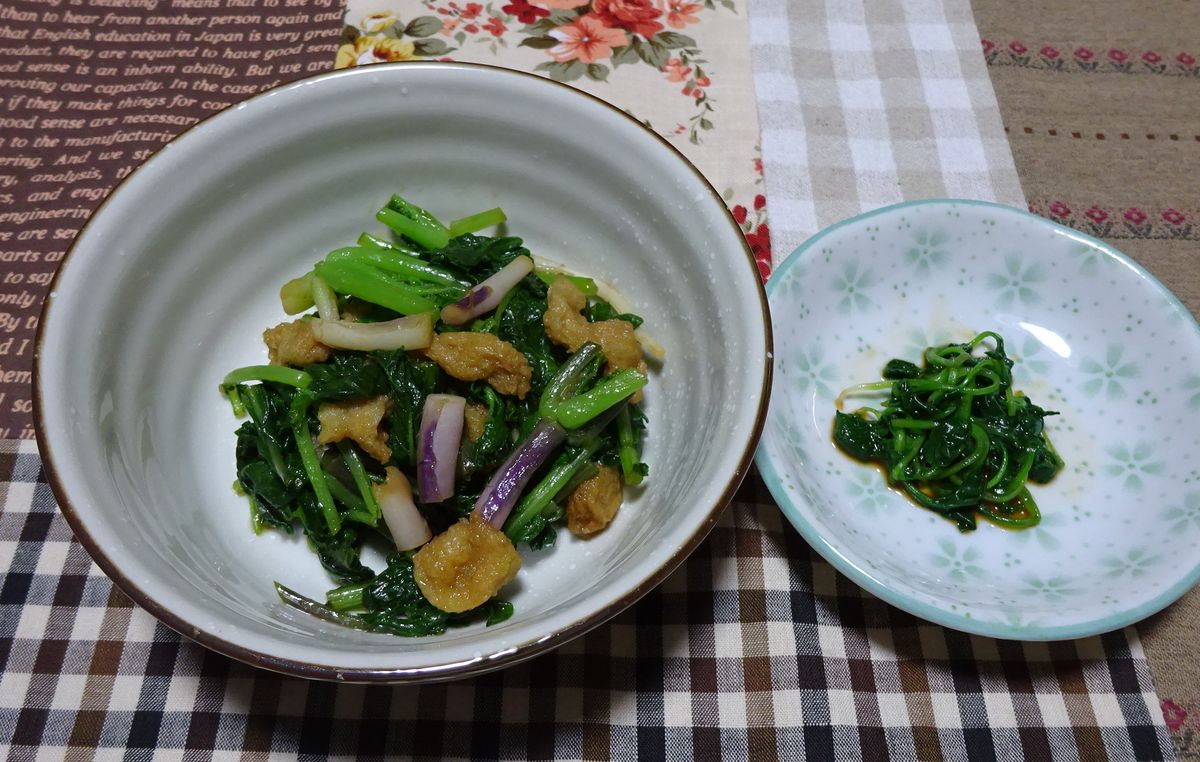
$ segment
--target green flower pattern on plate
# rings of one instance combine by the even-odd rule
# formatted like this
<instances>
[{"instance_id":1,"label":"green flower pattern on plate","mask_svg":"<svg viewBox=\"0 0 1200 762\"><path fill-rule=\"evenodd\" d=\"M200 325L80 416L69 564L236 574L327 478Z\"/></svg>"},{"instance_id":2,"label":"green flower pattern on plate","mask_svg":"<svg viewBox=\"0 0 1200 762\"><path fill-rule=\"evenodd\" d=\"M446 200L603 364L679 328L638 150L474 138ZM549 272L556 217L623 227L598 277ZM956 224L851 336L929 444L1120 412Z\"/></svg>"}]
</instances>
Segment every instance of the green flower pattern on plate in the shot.
<instances>
[{"instance_id":1,"label":"green flower pattern on plate","mask_svg":"<svg viewBox=\"0 0 1200 762\"><path fill-rule=\"evenodd\" d=\"M805 464L810 462L806 449L799 431L795 424L790 418L778 415L773 426L778 433L779 439L788 450L790 455L800 464Z\"/></svg>"},{"instance_id":2,"label":"green flower pattern on plate","mask_svg":"<svg viewBox=\"0 0 1200 762\"><path fill-rule=\"evenodd\" d=\"M1045 375L1049 371L1050 365L1047 358L1047 351L1044 345L1034 337L1026 335L1019 345L1015 354L1016 367L1019 375L1018 381L1024 383L1028 381Z\"/></svg>"},{"instance_id":3,"label":"green flower pattern on plate","mask_svg":"<svg viewBox=\"0 0 1200 762\"><path fill-rule=\"evenodd\" d=\"M1035 597L1040 597L1052 602L1060 602L1070 597L1078 591L1073 585L1069 578L1062 576L1055 576L1044 579L1029 575L1023 578L1026 585L1022 588L1022 592Z\"/></svg>"},{"instance_id":4,"label":"green flower pattern on plate","mask_svg":"<svg viewBox=\"0 0 1200 762\"><path fill-rule=\"evenodd\" d=\"M1056 538L1056 529L1062 528L1068 522L1065 514L1061 512L1042 513L1042 518L1038 525L1028 529L1012 532L1011 535L1016 542L1022 545L1034 543L1048 551L1058 550L1063 544Z\"/></svg>"},{"instance_id":5,"label":"green flower pattern on plate","mask_svg":"<svg viewBox=\"0 0 1200 762\"><path fill-rule=\"evenodd\" d=\"M905 258L914 268L917 276L927 276L933 268L942 266L949 259L949 255L943 246L948 238L942 230L934 230L922 229L914 237L913 245L909 247L905 253Z\"/></svg>"},{"instance_id":6,"label":"green flower pattern on plate","mask_svg":"<svg viewBox=\"0 0 1200 762\"><path fill-rule=\"evenodd\" d=\"M1102 251L1092 246L1084 245L1078 245L1071 250L1071 255L1080 262L1079 272L1083 274L1090 276L1097 274L1101 267L1110 263L1110 258L1105 255Z\"/></svg>"},{"instance_id":7,"label":"green flower pattern on plate","mask_svg":"<svg viewBox=\"0 0 1200 762\"><path fill-rule=\"evenodd\" d=\"M1132 362L1122 362L1125 348L1118 344L1110 344L1102 361L1091 359L1083 359L1080 364L1080 370L1089 377L1082 387L1086 394L1093 397L1102 392L1110 399L1119 399L1125 397L1127 392L1123 383L1138 376L1138 366Z\"/></svg>"},{"instance_id":8,"label":"green flower pattern on plate","mask_svg":"<svg viewBox=\"0 0 1200 762\"><path fill-rule=\"evenodd\" d=\"M987 275L986 283L989 288L998 293L997 306L1002 309L1010 309L1020 306L1034 306L1040 303L1041 299L1034 285L1043 281L1045 277L1041 266L1035 262L1024 261L1017 255L1005 256L1004 271Z\"/></svg>"},{"instance_id":9,"label":"green flower pattern on plate","mask_svg":"<svg viewBox=\"0 0 1200 762\"><path fill-rule=\"evenodd\" d=\"M834 394L830 385L836 377L834 366L823 361L822 351L818 348L812 348L808 351L799 350L792 357L790 362L786 363L784 370L785 374L791 377L796 388L805 393L815 389L818 395L823 398L831 398Z\"/></svg>"},{"instance_id":10,"label":"green flower pattern on plate","mask_svg":"<svg viewBox=\"0 0 1200 762\"><path fill-rule=\"evenodd\" d=\"M1155 452L1153 444L1146 441L1140 441L1130 447L1123 443L1118 443L1106 449L1111 459L1105 470L1110 475L1123 480L1123 485L1126 489L1141 490L1146 477L1161 473L1165 463L1154 459Z\"/></svg>"},{"instance_id":11,"label":"green flower pattern on plate","mask_svg":"<svg viewBox=\"0 0 1200 762\"><path fill-rule=\"evenodd\" d=\"M1104 576L1111 578L1120 578L1126 575L1136 579L1148 573L1151 567L1158 563L1158 558L1152 555L1144 548L1135 548L1123 555L1111 556L1100 560L1100 564L1104 569Z\"/></svg>"},{"instance_id":12,"label":"green flower pattern on plate","mask_svg":"<svg viewBox=\"0 0 1200 762\"><path fill-rule=\"evenodd\" d=\"M941 552L930 555L930 560L935 566L946 570L950 577L960 581L965 580L969 577L982 577L985 573L984 569L975 563L980 557L980 552L973 545L960 553L958 547L951 541L943 538L937 541Z\"/></svg>"},{"instance_id":13,"label":"green flower pattern on plate","mask_svg":"<svg viewBox=\"0 0 1200 762\"><path fill-rule=\"evenodd\" d=\"M1195 410L1200 408L1200 375L1193 374L1184 379L1182 383L1182 387L1187 398L1187 402L1190 408Z\"/></svg>"},{"instance_id":14,"label":"green flower pattern on plate","mask_svg":"<svg viewBox=\"0 0 1200 762\"><path fill-rule=\"evenodd\" d=\"M905 334L905 344L897 357L914 360L920 365L923 351L929 347L946 340L946 336L936 335L928 331L917 328L911 328Z\"/></svg>"},{"instance_id":15,"label":"green flower pattern on plate","mask_svg":"<svg viewBox=\"0 0 1200 762\"><path fill-rule=\"evenodd\" d=\"M1195 530L1200 530L1200 493L1191 493L1185 497L1181 505L1169 508L1164 514L1164 518L1171 523L1169 531L1173 534L1188 532Z\"/></svg>"},{"instance_id":16,"label":"green flower pattern on plate","mask_svg":"<svg viewBox=\"0 0 1200 762\"><path fill-rule=\"evenodd\" d=\"M844 313L862 312L875 305L868 293L879 281L879 277L866 268L860 268L857 263L850 263L833 280L833 289L842 296L838 304L840 310Z\"/></svg>"},{"instance_id":17,"label":"green flower pattern on plate","mask_svg":"<svg viewBox=\"0 0 1200 762\"><path fill-rule=\"evenodd\" d=\"M857 470L847 485L846 489L847 493L855 502L856 506L868 515L875 515L886 503L891 492L884 484L882 477L874 468Z\"/></svg>"}]
</instances>

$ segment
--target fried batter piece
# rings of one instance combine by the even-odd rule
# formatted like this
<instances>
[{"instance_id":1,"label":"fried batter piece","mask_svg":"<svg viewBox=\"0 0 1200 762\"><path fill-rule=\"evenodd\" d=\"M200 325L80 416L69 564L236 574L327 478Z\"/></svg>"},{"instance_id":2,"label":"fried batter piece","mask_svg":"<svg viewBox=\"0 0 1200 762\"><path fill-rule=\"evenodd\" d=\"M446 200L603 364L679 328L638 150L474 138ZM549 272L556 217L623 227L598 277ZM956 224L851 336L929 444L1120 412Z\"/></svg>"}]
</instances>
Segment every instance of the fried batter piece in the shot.
<instances>
[{"instance_id":1,"label":"fried batter piece","mask_svg":"<svg viewBox=\"0 0 1200 762\"><path fill-rule=\"evenodd\" d=\"M542 319L549 339L573 353L588 340L599 345L607 362L606 374L628 368L636 368L645 375L647 368L642 355L642 348L630 323L624 320L614 319L591 323L581 313L587 304L587 297L568 278L558 278L549 285L547 300L548 308ZM635 403L640 402L643 396L640 390L630 399Z\"/></svg>"},{"instance_id":2,"label":"fried batter piece","mask_svg":"<svg viewBox=\"0 0 1200 762\"><path fill-rule=\"evenodd\" d=\"M297 367L326 361L330 357L331 348L316 340L310 320L298 320L292 322L282 323L263 332L263 339L269 350L269 357L272 364Z\"/></svg>"},{"instance_id":3,"label":"fried batter piece","mask_svg":"<svg viewBox=\"0 0 1200 762\"><path fill-rule=\"evenodd\" d=\"M380 431L380 424L391 408L391 400L385 395L355 401L338 403L326 402L318 406L317 415L320 425L317 440L319 444L327 444L349 438L359 445L366 453L384 465L390 460L391 451L387 444L387 436Z\"/></svg>"},{"instance_id":4,"label":"fried batter piece","mask_svg":"<svg viewBox=\"0 0 1200 762\"><path fill-rule=\"evenodd\" d=\"M469 442L473 443L479 439L484 432L489 415L487 406L471 403L466 406L464 414L465 429L465 433Z\"/></svg>"},{"instance_id":5,"label":"fried batter piece","mask_svg":"<svg viewBox=\"0 0 1200 762\"><path fill-rule=\"evenodd\" d=\"M601 468L598 473L581 483L572 493L568 501L567 513L568 529L576 536L586 538L598 533L607 527L614 518L622 502L623 496L622 483L616 468L606 466Z\"/></svg>"},{"instance_id":6,"label":"fried batter piece","mask_svg":"<svg viewBox=\"0 0 1200 762\"><path fill-rule=\"evenodd\" d=\"M448 613L459 613L481 605L490 599L506 584L514 578L521 565L521 559L512 543L504 533L473 514L469 519L462 519L422 547L413 557L414 578L424 596L437 608Z\"/></svg>"},{"instance_id":7,"label":"fried batter piece","mask_svg":"<svg viewBox=\"0 0 1200 762\"><path fill-rule=\"evenodd\" d=\"M516 396L523 399L530 390L532 371L525 356L510 344L489 333L469 332L437 333L425 353L448 374L460 380L473 381L484 379L499 393Z\"/></svg>"}]
</instances>

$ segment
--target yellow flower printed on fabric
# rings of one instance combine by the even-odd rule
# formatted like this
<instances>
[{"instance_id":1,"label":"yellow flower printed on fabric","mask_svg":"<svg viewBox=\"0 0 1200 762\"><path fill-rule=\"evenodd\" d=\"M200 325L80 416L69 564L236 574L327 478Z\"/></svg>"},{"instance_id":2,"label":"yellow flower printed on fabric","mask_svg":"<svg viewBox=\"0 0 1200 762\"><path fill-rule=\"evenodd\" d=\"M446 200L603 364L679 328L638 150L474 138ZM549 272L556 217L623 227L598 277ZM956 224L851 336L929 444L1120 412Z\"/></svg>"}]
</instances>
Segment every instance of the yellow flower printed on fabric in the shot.
<instances>
[{"instance_id":1,"label":"yellow flower printed on fabric","mask_svg":"<svg viewBox=\"0 0 1200 762\"><path fill-rule=\"evenodd\" d=\"M385 11L381 11L368 14L360 23L359 28L366 34L376 34L384 31L399 21L399 17L394 13Z\"/></svg>"},{"instance_id":2,"label":"yellow flower printed on fabric","mask_svg":"<svg viewBox=\"0 0 1200 762\"><path fill-rule=\"evenodd\" d=\"M416 57L413 43L376 34L360 36L355 42L342 45L337 52L334 67L338 69L375 63L414 60Z\"/></svg>"}]
</instances>

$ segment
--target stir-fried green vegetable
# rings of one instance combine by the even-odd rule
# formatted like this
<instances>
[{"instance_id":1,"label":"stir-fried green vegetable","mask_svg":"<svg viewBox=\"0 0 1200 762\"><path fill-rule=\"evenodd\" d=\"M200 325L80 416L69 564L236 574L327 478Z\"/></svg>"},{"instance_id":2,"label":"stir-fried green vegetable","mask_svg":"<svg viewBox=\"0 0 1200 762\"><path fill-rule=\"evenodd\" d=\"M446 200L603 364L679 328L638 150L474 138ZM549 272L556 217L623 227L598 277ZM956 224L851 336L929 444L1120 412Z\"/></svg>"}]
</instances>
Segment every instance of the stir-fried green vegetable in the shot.
<instances>
[{"instance_id":1,"label":"stir-fried green vegetable","mask_svg":"<svg viewBox=\"0 0 1200 762\"><path fill-rule=\"evenodd\" d=\"M479 236L478 231L506 221L501 209L491 209L444 224L428 212L395 195L376 216L395 236L362 233L355 245L336 249L280 290L281 305L324 344L323 353L303 361L239 368L226 375L222 387L238 417L249 416L237 430L237 491L249 500L254 530L301 531L323 566L339 584L321 603L276 583L282 601L310 614L351 627L408 636L441 634L448 628L480 621L493 624L511 616L512 605L495 597L466 611L448 613L427 601L414 574L415 547L472 514L509 540L537 550L553 544L572 491L604 465L618 466L626 484L639 484L648 471L640 456L646 417L630 399L647 381L636 368L602 374L606 359L598 346L590 343L570 354L550 340L544 323L549 285L563 276L593 298L598 288L591 279L536 271L521 238ZM456 379L423 352L406 350L427 347L431 336L458 332L485 333L508 344L524 357L532 377L525 395L501 394L486 381ZM322 444L324 408L383 400L377 432L387 461L373 448L347 438ZM486 412L475 436L459 435L457 424L441 430L438 410L457 410L458 424L464 422L464 405ZM594 298L582 314L590 322L618 319L639 327L641 317L617 313L608 303ZM361 562L366 541L386 546L387 569L376 573ZM424 327L380 343L379 331L389 331L402 315ZM423 330L426 343L407 342ZM515 490L511 476L519 471L523 480ZM422 478L439 480L428 492ZM415 542L396 534L417 532Z\"/></svg>"},{"instance_id":2,"label":"stir-fried green vegetable","mask_svg":"<svg viewBox=\"0 0 1200 762\"><path fill-rule=\"evenodd\" d=\"M1003 338L992 332L983 332L966 344L951 344L925 349L922 366L896 358L885 364L883 381L859 385L843 391L841 395L887 391L888 397L878 408L864 407L852 413L836 413L833 439L842 450L860 460L881 464L887 483L904 491L912 500L956 523L961 532L976 529L976 513L1004 528L1030 528L1040 521L1040 510L1026 486L1027 482L1048 483L1064 465L1044 429L1044 417L1057 414L1043 409L1012 388L1012 360L1005 354ZM975 353L990 338L995 347Z\"/></svg>"}]
</instances>

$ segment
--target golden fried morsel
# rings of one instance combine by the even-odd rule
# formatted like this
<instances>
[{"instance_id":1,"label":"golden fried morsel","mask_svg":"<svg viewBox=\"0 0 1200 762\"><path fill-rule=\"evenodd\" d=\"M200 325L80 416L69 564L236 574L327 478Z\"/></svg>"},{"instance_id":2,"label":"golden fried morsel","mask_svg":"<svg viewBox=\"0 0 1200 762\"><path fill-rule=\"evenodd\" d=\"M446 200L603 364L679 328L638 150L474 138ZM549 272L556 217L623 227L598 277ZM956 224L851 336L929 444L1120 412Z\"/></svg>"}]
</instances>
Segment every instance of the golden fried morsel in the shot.
<instances>
[{"instance_id":1,"label":"golden fried morsel","mask_svg":"<svg viewBox=\"0 0 1200 762\"><path fill-rule=\"evenodd\" d=\"M471 403L466 406L464 415L465 421L465 433L469 442L474 442L479 439L482 435L489 416L489 412L487 407L479 404Z\"/></svg>"},{"instance_id":2,"label":"golden fried morsel","mask_svg":"<svg viewBox=\"0 0 1200 762\"><path fill-rule=\"evenodd\" d=\"M549 339L573 353L589 341L599 344L607 362L606 373L628 368L635 368L645 374L647 369L642 356L642 348L635 334L634 328L628 321L615 319L590 323L581 313L587 302L586 296L568 278L558 278L550 284L548 291L548 308L543 317L544 326ZM636 403L641 401L643 395L640 389L630 400Z\"/></svg>"},{"instance_id":3,"label":"golden fried morsel","mask_svg":"<svg viewBox=\"0 0 1200 762\"><path fill-rule=\"evenodd\" d=\"M422 547L413 557L414 578L425 597L437 608L448 613L463 612L481 605L490 599L515 576L521 565L521 559L512 543L505 534L473 514L470 519L462 519Z\"/></svg>"},{"instance_id":4,"label":"golden fried morsel","mask_svg":"<svg viewBox=\"0 0 1200 762\"><path fill-rule=\"evenodd\" d=\"M555 278L548 288L547 301L548 307L543 317L543 323L549 339L573 353L590 339L591 325L581 313L587 302L586 297L568 278Z\"/></svg>"},{"instance_id":5,"label":"golden fried morsel","mask_svg":"<svg viewBox=\"0 0 1200 762\"><path fill-rule=\"evenodd\" d=\"M380 423L391 407L391 399L382 395L356 401L340 403L327 402L320 405L317 412L319 423L318 444L327 444L349 438L359 445L366 453L381 463L387 463L391 456L386 437L380 430Z\"/></svg>"},{"instance_id":6,"label":"golden fried morsel","mask_svg":"<svg viewBox=\"0 0 1200 762\"><path fill-rule=\"evenodd\" d=\"M568 501L567 514L569 530L578 537L588 537L605 529L614 518L622 502L623 494L622 484L617 469L605 466L601 468L598 473L581 483L572 493Z\"/></svg>"},{"instance_id":7,"label":"golden fried morsel","mask_svg":"<svg viewBox=\"0 0 1200 762\"><path fill-rule=\"evenodd\" d=\"M272 364L292 366L296 367L327 361L331 351L329 347L316 340L310 320L299 320L288 323L282 323L263 332L263 339L269 350L269 357Z\"/></svg>"},{"instance_id":8,"label":"golden fried morsel","mask_svg":"<svg viewBox=\"0 0 1200 762\"><path fill-rule=\"evenodd\" d=\"M532 371L525 356L510 344L489 333L469 332L436 333L426 353L435 362L448 374L460 380L473 381L485 379L498 393L517 396L523 399L530 389Z\"/></svg>"}]
</instances>

